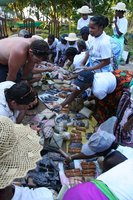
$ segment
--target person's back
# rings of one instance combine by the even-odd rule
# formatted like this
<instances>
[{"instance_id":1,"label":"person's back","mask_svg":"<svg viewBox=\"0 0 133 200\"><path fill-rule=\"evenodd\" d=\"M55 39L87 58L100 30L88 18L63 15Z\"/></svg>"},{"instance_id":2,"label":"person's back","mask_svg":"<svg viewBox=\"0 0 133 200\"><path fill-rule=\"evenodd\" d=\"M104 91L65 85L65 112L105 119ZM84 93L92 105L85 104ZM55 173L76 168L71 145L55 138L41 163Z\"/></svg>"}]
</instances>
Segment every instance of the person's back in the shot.
<instances>
[{"instance_id":1,"label":"person's back","mask_svg":"<svg viewBox=\"0 0 133 200\"><path fill-rule=\"evenodd\" d=\"M21 53L22 55L22 52L25 58L27 55L27 51L29 47L29 46L34 39L27 39L19 37L13 37L11 38L7 38L0 40L0 64L6 65L8 64L8 60L10 56L10 54L17 53ZM17 55L16 58L17 60Z\"/></svg>"}]
</instances>

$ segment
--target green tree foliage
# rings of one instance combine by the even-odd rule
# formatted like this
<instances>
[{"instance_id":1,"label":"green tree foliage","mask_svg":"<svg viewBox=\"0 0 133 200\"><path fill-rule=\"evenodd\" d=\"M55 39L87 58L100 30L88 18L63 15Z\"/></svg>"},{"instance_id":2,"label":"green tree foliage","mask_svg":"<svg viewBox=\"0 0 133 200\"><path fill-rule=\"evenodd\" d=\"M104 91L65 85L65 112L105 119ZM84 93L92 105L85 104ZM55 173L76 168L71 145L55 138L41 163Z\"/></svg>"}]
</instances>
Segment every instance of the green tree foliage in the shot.
<instances>
[{"instance_id":1,"label":"green tree foliage","mask_svg":"<svg viewBox=\"0 0 133 200\"><path fill-rule=\"evenodd\" d=\"M17 0L0 0L0 6L6 6L10 3L12 3L16 1Z\"/></svg>"},{"instance_id":2,"label":"green tree foliage","mask_svg":"<svg viewBox=\"0 0 133 200\"><path fill-rule=\"evenodd\" d=\"M46 16L51 19L51 18L55 18L57 19L66 17L65 18L76 20L80 17L78 13L77 14L77 9L84 5L87 5L92 8L93 13L92 14L92 15L96 14L100 14L108 16L110 19L113 15L113 11L112 13L111 6L112 6L119 2L121 0L112 0L114 1L106 0L77 0L79 1L71 0L66 0L68 1L60 0L14 0L0 0L0 2L5 2L16 1L13 3L8 5L9 7L15 11L17 17L21 19L25 17L23 11L24 8L29 6L30 4L31 8L35 8L34 9L34 11L32 10L39 21L40 16L39 15L39 10L45 16ZM127 6L127 10L132 11L132 2L133 0L123 0L124 4L125 2ZM131 14L130 15L133 13L131 11Z\"/></svg>"}]
</instances>

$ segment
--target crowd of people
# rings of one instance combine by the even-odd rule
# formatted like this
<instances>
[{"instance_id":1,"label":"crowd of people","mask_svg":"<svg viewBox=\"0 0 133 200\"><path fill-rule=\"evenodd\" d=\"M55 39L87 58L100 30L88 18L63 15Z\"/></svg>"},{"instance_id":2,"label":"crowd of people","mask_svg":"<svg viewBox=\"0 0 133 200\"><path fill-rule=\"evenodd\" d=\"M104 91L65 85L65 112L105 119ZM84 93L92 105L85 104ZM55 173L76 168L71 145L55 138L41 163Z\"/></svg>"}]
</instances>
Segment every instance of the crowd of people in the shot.
<instances>
[{"instance_id":1,"label":"crowd of people","mask_svg":"<svg viewBox=\"0 0 133 200\"><path fill-rule=\"evenodd\" d=\"M79 200L84 200L88 199L95 200L118 200L133 200L133 181L132 183L133 158L132 154L133 150L133 117L132 113L133 91L133 73L128 71L123 71L118 69L124 47L124 37L127 32L128 26L128 21L124 15L127 11L126 6L122 1L115 6L111 8L116 11L113 19L113 35L111 36L106 34L105 29L108 25L109 21L107 17L99 15L89 16L92 11L86 4L77 10L82 15L77 24L77 30L79 34L73 33L66 33L57 38L53 35L49 35L45 38L30 35L27 30L21 30L17 36L0 40L0 141L0 200L23 200L27 199L32 200L36 199L40 200L44 199L49 200L53 200L53 193L46 187L36 188L22 187L12 183L13 179L25 176L26 172L34 167L36 163L40 158L41 147L39 144L39 136L28 126L23 126L22 123L26 113L31 107L38 104L38 100L37 95L32 85L33 83L41 80L43 72L52 72L57 70L57 68L63 68L69 72L67 76L61 77L71 81L71 93L61 104L57 104L53 106L52 110L60 110L71 103L75 98L79 97L84 101L83 94L89 87L92 94L86 97L89 100L95 99L95 105L93 115L99 126L89 139L87 143L83 145L80 153L69 156L64 159L64 163L68 165L75 159L89 159L103 157L103 161L99 161L103 173L92 181L81 183L68 190L64 195L63 200L68 200L72 199ZM40 68L41 61L46 64L47 68Z\"/></svg>"}]
</instances>

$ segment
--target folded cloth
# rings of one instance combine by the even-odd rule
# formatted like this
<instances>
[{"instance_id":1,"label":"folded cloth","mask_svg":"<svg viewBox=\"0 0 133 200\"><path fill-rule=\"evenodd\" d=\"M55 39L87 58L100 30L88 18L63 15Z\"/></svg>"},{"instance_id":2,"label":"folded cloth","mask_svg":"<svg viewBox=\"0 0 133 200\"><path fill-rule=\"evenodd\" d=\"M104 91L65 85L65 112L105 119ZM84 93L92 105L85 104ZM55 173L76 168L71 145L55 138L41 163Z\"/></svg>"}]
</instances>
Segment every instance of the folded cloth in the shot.
<instances>
[{"instance_id":1,"label":"folded cloth","mask_svg":"<svg viewBox=\"0 0 133 200\"><path fill-rule=\"evenodd\" d=\"M82 114L88 118L89 118L92 113L93 112L89 109L85 107L84 107L78 112L81 114Z\"/></svg>"}]
</instances>

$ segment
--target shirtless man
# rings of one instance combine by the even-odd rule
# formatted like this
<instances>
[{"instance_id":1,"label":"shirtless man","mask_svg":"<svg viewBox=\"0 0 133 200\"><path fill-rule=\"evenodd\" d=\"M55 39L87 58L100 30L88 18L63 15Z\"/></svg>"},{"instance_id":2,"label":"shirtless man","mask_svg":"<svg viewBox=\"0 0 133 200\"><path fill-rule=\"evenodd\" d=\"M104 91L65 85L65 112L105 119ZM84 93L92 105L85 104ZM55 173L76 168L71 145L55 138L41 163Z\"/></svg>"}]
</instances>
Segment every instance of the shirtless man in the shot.
<instances>
[{"instance_id":1,"label":"shirtless man","mask_svg":"<svg viewBox=\"0 0 133 200\"><path fill-rule=\"evenodd\" d=\"M13 38L8 38L0 40L0 82L7 80L19 82L21 79L25 79L27 78L34 67L34 65L39 63L44 60L47 60L49 47L48 48L48 44L44 41L33 38L28 38L28 39L17 37L11 37Z\"/></svg>"}]
</instances>

